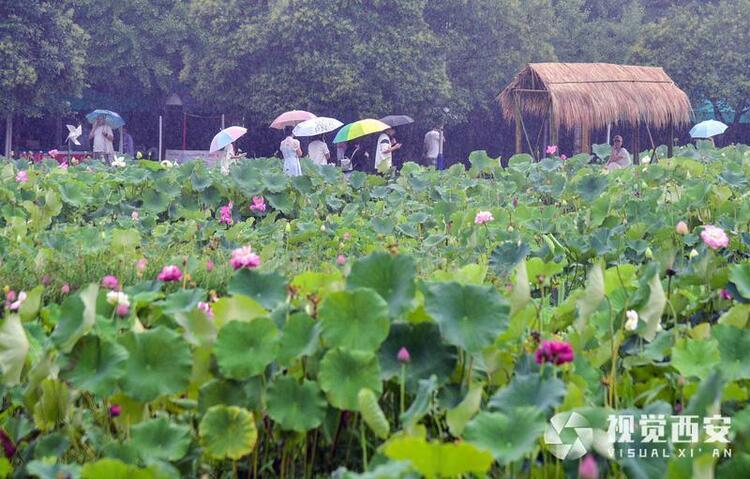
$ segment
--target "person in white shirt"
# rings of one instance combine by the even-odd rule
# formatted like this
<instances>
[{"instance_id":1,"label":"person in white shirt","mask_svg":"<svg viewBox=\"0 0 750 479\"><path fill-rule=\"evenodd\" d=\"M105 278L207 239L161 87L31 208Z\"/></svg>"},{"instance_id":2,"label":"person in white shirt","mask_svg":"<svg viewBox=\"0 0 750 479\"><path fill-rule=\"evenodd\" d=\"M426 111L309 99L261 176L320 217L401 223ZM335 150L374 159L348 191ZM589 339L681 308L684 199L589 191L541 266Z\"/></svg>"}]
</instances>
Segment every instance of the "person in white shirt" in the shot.
<instances>
[{"instance_id":1,"label":"person in white shirt","mask_svg":"<svg viewBox=\"0 0 750 479\"><path fill-rule=\"evenodd\" d=\"M622 146L623 140L620 135L615 135L613 139L613 144L609 160L608 160L604 167L609 170L615 169L626 168L632 164L629 152Z\"/></svg>"},{"instance_id":2,"label":"person in white shirt","mask_svg":"<svg viewBox=\"0 0 750 479\"><path fill-rule=\"evenodd\" d=\"M229 175L230 166L236 162L235 154L235 150L233 144L229 143L224 149L225 153L220 162L220 167L221 173L225 176Z\"/></svg>"},{"instance_id":3,"label":"person in white shirt","mask_svg":"<svg viewBox=\"0 0 750 479\"><path fill-rule=\"evenodd\" d=\"M320 165L326 165L330 159L330 151L326 143L324 142L322 137L318 137L308 145L308 156L315 164Z\"/></svg>"},{"instance_id":4,"label":"person in white shirt","mask_svg":"<svg viewBox=\"0 0 750 479\"><path fill-rule=\"evenodd\" d=\"M93 149L94 157L101 159L106 162L111 162L114 155L113 141L114 137L112 129L106 122L104 116L99 116L95 121L94 126L89 134L89 139L93 140Z\"/></svg>"},{"instance_id":5,"label":"person in white shirt","mask_svg":"<svg viewBox=\"0 0 750 479\"><path fill-rule=\"evenodd\" d=\"M436 127L425 134L423 151L424 155L424 166L436 166L438 158L442 153L445 140L441 127Z\"/></svg>"},{"instance_id":6,"label":"person in white shirt","mask_svg":"<svg viewBox=\"0 0 750 479\"><path fill-rule=\"evenodd\" d=\"M302 155L302 151L299 140L295 139L290 128L286 137L280 144L280 150L284 158L283 169L285 174L289 176L301 176L301 168L299 159Z\"/></svg>"},{"instance_id":7,"label":"person in white shirt","mask_svg":"<svg viewBox=\"0 0 750 479\"><path fill-rule=\"evenodd\" d=\"M402 145L399 143L392 143L391 138L395 131L392 129L388 129L379 136L376 146L375 159L374 166L375 170L381 173L385 173L391 169L393 163L392 158L392 153L400 149Z\"/></svg>"}]
</instances>

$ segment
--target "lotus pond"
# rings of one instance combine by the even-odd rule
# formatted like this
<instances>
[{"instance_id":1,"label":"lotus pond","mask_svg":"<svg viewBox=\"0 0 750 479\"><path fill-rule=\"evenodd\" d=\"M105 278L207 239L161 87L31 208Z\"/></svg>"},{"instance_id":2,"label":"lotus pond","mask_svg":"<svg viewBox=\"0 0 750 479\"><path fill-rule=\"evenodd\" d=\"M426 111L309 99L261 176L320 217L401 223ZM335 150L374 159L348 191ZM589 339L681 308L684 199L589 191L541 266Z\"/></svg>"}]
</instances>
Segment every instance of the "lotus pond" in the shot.
<instances>
[{"instance_id":1,"label":"lotus pond","mask_svg":"<svg viewBox=\"0 0 750 479\"><path fill-rule=\"evenodd\" d=\"M314 478L492 477L497 478L621 478L750 477L750 200L750 147L713 148L678 148L675 158L606 173L586 156L532 162L528 155L512 156L506 169L483 152L472 153L469 168L458 165L440 173L409 163L393 178L354 173L345 179L337 168L303 165L304 177L286 178L274 159L246 160L225 176L196 162L170 168L144 161L113 169L96 163L70 166L3 161L0 170L0 246L2 411L0 415L0 477L81 478Z\"/></svg>"}]
</instances>

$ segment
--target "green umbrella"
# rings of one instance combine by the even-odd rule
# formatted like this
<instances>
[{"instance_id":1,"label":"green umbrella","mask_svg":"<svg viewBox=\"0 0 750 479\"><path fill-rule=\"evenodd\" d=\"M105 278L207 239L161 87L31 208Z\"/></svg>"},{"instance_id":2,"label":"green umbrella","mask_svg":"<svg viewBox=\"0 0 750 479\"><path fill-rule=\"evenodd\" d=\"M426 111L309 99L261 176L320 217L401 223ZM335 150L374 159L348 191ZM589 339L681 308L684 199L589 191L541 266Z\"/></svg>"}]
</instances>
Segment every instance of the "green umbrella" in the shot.
<instances>
[{"instance_id":1,"label":"green umbrella","mask_svg":"<svg viewBox=\"0 0 750 479\"><path fill-rule=\"evenodd\" d=\"M334 144L353 140L360 137L375 133L381 132L391 128L389 125L378 120L372 119L363 119L343 126L339 131L333 141Z\"/></svg>"}]
</instances>

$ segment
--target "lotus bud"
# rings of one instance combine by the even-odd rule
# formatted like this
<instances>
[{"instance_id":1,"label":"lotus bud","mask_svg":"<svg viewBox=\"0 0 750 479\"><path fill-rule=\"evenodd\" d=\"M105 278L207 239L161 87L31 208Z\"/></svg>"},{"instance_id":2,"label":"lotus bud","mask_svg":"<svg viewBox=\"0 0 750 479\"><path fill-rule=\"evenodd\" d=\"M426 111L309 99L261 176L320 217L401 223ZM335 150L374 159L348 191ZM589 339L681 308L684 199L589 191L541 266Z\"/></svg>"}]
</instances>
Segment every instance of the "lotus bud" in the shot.
<instances>
[{"instance_id":1,"label":"lotus bud","mask_svg":"<svg viewBox=\"0 0 750 479\"><path fill-rule=\"evenodd\" d=\"M401 347L397 354L397 360L401 363L409 363L410 361L410 354L406 347Z\"/></svg>"},{"instance_id":2,"label":"lotus bud","mask_svg":"<svg viewBox=\"0 0 750 479\"><path fill-rule=\"evenodd\" d=\"M121 406L117 404L113 404L109 409L110 415L113 417L119 417L121 414L122 410Z\"/></svg>"},{"instance_id":3,"label":"lotus bud","mask_svg":"<svg viewBox=\"0 0 750 479\"><path fill-rule=\"evenodd\" d=\"M581 479L599 479L599 470L597 462L593 455L587 454L580 463L578 473L578 477Z\"/></svg>"},{"instance_id":4,"label":"lotus bud","mask_svg":"<svg viewBox=\"0 0 750 479\"><path fill-rule=\"evenodd\" d=\"M676 231L678 234L683 235L687 234L689 230L687 224L683 221L681 221L677 223L676 227Z\"/></svg>"},{"instance_id":5,"label":"lotus bud","mask_svg":"<svg viewBox=\"0 0 750 479\"><path fill-rule=\"evenodd\" d=\"M698 256L700 254L694 249L692 249L689 253L689 258L692 259Z\"/></svg>"},{"instance_id":6,"label":"lotus bud","mask_svg":"<svg viewBox=\"0 0 750 479\"><path fill-rule=\"evenodd\" d=\"M647 247L644 253L645 258L649 259L649 260L653 259L653 253L650 247Z\"/></svg>"}]
</instances>

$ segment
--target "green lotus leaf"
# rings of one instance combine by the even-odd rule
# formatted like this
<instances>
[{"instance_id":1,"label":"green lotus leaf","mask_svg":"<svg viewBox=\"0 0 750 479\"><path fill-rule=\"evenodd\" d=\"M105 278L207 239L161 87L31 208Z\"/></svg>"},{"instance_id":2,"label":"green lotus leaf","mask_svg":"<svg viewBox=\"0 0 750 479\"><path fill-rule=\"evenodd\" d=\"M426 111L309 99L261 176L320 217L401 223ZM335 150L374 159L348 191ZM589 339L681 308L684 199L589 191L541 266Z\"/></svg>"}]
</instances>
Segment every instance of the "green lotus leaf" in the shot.
<instances>
[{"instance_id":1,"label":"green lotus leaf","mask_svg":"<svg viewBox=\"0 0 750 479\"><path fill-rule=\"evenodd\" d=\"M120 380L120 386L127 395L142 401L150 401L165 395L180 393L186 389L190 381L192 365L192 359L189 346L178 333L160 326L154 329L138 333L130 331L119 338L119 342L129 353L125 373Z\"/></svg>"},{"instance_id":2,"label":"green lotus leaf","mask_svg":"<svg viewBox=\"0 0 750 479\"><path fill-rule=\"evenodd\" d=\"M38 459L29 462L26 466L26 473L34 477L41 479L55 479L71 477L79 477L81 468L79 465L75 464L51 463Z\"/></svg>"},{"instance_id":3,"label":"green lotus leaf","mask_svg":"<svg viewBox=\"0 0 750 479\"><path fill-rule=\"evenodd\" d=\"M607 177L599 174L589 174L581 179L575 186L575 190L585 202L591 202L597 199L606 189L608 185Z\"/></svg>"},{"instance_id":4,"label":"green lotus leaf","mask_svg":"<svg viewBox=\"0 0 750 479\"><path fill-rule=\"evenodd\" d=\"M40 386L41 390L41 394L33 409L33 415L35 426L43 431L48 431L63 423L67 420L69 411L71 405L70 394L68 387L65 383L55 379L47 378L42 381Z\"/></svg>"},{"instance_id":5,"label":"green lotus leaf","mask_svg":"<svg viewBox=\"0 0 750 479\"><path fill-rule=\"evenodd\" d=\"M262 373L266 367L275 359L275 355L278 348L279 333L273 319L267 318L258 318L248 322L242 321L233 321L227 324L220 330L214 347L214 351L220 371L225 377L233 379L245 379Z\"/></svg>"},{"instance_id":6,"label":"green lotus leaf","mask_svg":"<svg viewBox=\"0 0 750 479\"><path fill-rule=\"evenodd\" d=\"M647 324L642 333L643 338L648 341L652 342L661 323L661 317L666 306L667 301L658 272L655 272L648 282L650 292L648 301L638 310L639 318Z\"/></svg>"},{"instance_id":7,"label":"green lotus leaf","mask_svg":"<svg viewBox=\"0 0 750 479\"><path fill-rule=\"evenodd\" d=\"M198 406L199 413L205 413L211 406L218 405L243 406L248 405L248 395L246 389L246 384L237 381L221 379L213 379L202 385L199 391Z\"/></svg>"},{"instance_id":8,"label":"green lotus leaf","mask_svg":"<svg viewBox=\"0 0 750 479\"><path fill-rule=\"evenodd\" d=\"M105 458L97 461L85 464L81 470L81 479L100 479L104 478L111 479L167 479L168 476L162 473L154 466L145 469L132 465L126 464L119 460L109 458Z\"/></svg>"},{"instance_id":9,"label":"green lotus leaf","mask_svg":"<svg viewBox=\"0 0 750 479\"><path fill-rule=\"evenodd\" d=\"M447 477L459 477L470 474L480 477L485 477L492 464L492 454L465 441L452 443L427 442L423 437L407 436L400 436L392 439L386 443L383 449L386 456L392 460L407 461L423 476L429 479Z\"/></svg>"},{"instance_id":10,"label":"green lotus leaf","mask_svg":"<svg viewBox=\"0 0 750 479\"><path fill-rule=\"evenodd\" d=\"M455 407L446 412L446 421L452 434L457 437L461 436L465 427L468 422L480 409L483 392L483 384L474 384L461 402Z\"/></svg>"},{"instance_id":11,"label":"green lotus leaf","mask_svg":"<svg viewBox=\"0 0 750 479\"><path fill-rule=\"evenodd\" d=\"M60 312L60 316L51 336L51 340L62 352L66 353L70 351L78 340L87 333L94 326L96 318L96 307L99 288L97 284L90 284L78 294L67 297L62 304Z\"/></svg>"},{"instance_id":12,"label":"green lotus leaf","mask_svg":"<svg viewBox=\"0 0 750 479\"><path fill-rule=\"evenodd\" d=\"M327 403L317 383L305 379L301 384L290 376L278 377L268 388L268 413L271 418L280 425L282 429L303 432L319 427L325 417Z\"/></svg>"},{"instance_id":13,"label":"green lotus leaf","mask_svg":"<svg viewBox=\"0 0 750 479\"><path fill-rule=\"evenodd\" d=\"M690 415L696 415L702 417L706 417L712 415L710 409L716 404L720 403L724 387L726 383L719 369L714 369L701 381L695 394L691 397L685 410L685 414Z\"/></svg>"},{"instance_id":14,"label":"green lotus leaf","mask_svg":"<svg viewBox=\"0 0 750 479\"><path fill-rule=\"evenodd\" d=\"M162 213L168 209L173 198L161 191L148 190L143 193L142 198L143 199L142 208L145 211L156 214Z\"/></svg>"},{"instance_id":15,"label":"green lotus leaf","mask_svg":"<svg viewBox=\"0 0 750 479\"><path fill-rule=\"evenodd\" d=\"M741 264L734 264L729 267L729 279L734 285L738 293L745 299L750 299L750 263L743 263Z\"/></svg>"},{"instance_id":16,"label":"green lotus leaf","mask_svg":"<svg viewBox=\"0 0 750 479\"><path fill-rule=\"evenodd\" d=\"M515 269L518 264L526 258L530 251L528 245L524 243L508 241L495 248L491 253L489 263L496 275L500 277L506 277Z\"/></svg>"},{"instance_id":17,"label":"green lotus leaf","mask_svg":"<svg viewBox=\"0 0 750 479\"><path fill-rule=\"evenodd\" d=\"M78 389L89 391L98 396L107 396L113 393L118 381L125 372L125 363L128 357L127 351L121 345L105 340L101 340L98 336L86 335L78 341L69 355L64 358L64 366L60 373L61 377Z\"/></svg>"},{"instance_id":18,"label":"green lotus leaf","mask_svg":"<svg viewBox=\"0 0 750 479\"><path fill-rule=\"evenodd\" d=\"M473 354L478 354L486 347L493 343L496 337L507 328L509 311L509 306L506 300L492 287L488 286L462 285L458 283L451 282L447 283L425 283L424 291L425 297L425 309L438 323L443 336L448 343L460 347Z\"/></svg>"},{"instance_id":19,"label":"green lotus leaf","mask_svg":"<svg viewBox=\"0 0 750 479\"><path fill-rule=\"evenodd\" d=\"M25 331L20 319L19 315L13 314L7 316L0 326L0 366L2 373L3 385L12 386L19 384L24 364L29 348L29 342Z\"/></svg>"},{"instance_id":20,"label":"green lotus leaf","mask_svg":"<svg viewBox=\"0 0 750 479\"><path fill-rule=\"evenodd\" d=\"M718 343L716 339L712 338L708 340L696 340L690 339L678 340L672 350L672 366L676 369L684 376L688 378L695 377L702 379L706 378L712 371L715 366L721 362Z\"/></svg>"},{"instance_id":21,"label":"green lotus leaf","mask_svg":"<svg viewBox=\"0 0 750 479\"><path fill-rule=\"evenodd\" d=\"M243 295L236 295L229 297L225 297L213 304L214 322L217 328L221 328L228 322L237 320L242 321L249 321L259 317L266 316L267 312L259 303L252 299Z\"/></svg>"},{"instance_id":22,"label":"green lotus leaf","mask_svg":"<svg viewBox=\"0 0 750 479\"><path fill-rule=\"evenodd\" d=\"M347 280L348 289L361 288L370 288L376 291L381 297L387 301L391 317L397 317L411 308L411 304L416 290L415 282L416 272L416 267L414 259L408 256L398 255L394 256L384 252L379 252L355 261Z\"/></svg>"},{"instance_id":23,"label":"green lotus leaf","mask_svg":"<svg viewBox=\"0 0 750 479\"><path fill-rule=\"evenodd\" d=\"M419 380L428 378L434 374L437 378L439 383L443 383L455 368L457 353L455 347L446 344L442 341L438 326L430 321L417 324L394 323L391 327L388 337L379 350L378 355L383 379L390 379L400 376L402 363L398 362L397 355L402 347L406 348L410 355L410 360L406 367L406 389L411 392L416 391Z\"/></svg>"},{"instance_id":24,"label":"green lotus leaf","mask_svg":"<svg viewBox=\"0 0 750 479\"><path fill-rule=\"evenodd\" d=\"M505 465L521 459L535 448L539 439L545 431L546 421L544 415L534 407L519 407L508 413L501 413L481 412L465 426L464 433L465 440L491 452L495 459L501 464Z\"/></svg>"},{"instance_id":25,"label":"green lotus leaf","mask_svg":"<svg viewBox=\"0 0 750 479\"><path fill-rule=\"evenodd\" d=\"M718 342L718 347L721 359L719 365L724 377L731 381L750 378L750 330L745 329L741 329L726 325L715 325L712 329L712 335Z\"/></svg>"},{"instance_id":26,"label":"green lotus leaf","mask_svg":"<svg viewBox=\"0 0 750 479\"><path fill-rule=\"evenodd\" d=\"M204 169L199 169L197 168L193 170L190 180L193 191L202 192L207 188L212 185L212 179Z\"/></svg>"},{"instance_id":27,"label":"green lotus leaf","mask_svg":"<svg viewBox=\"0 0 750 479\"><path fill-rule=\"evenodd\" d=\"M409 461L390 461L384 464L381 464L369 471L360 473L349 471L341 467L334 472L334 477L338 479L413 479L414 472Z\"/></svg>"},{"instance_id":28,"label":"green lotus leaf","mask_svg":"<svg viewBox=\"0 0 750 479\"><path fill-rule=\"evenodd\" d=\"M70 438L62 432L58 431L45 435L39 437L34 444L34 458L57 457L62 457L70 447Z\"/></svg>"},{"instance_id":29,"label":"green lotus leaf","mask_svg":"<svg viewBox=\"0 0 750 479\"><path fill-rule=\"evenodd\" d=\"M321 361L318 379L321 387L326 393L329 402L334 406L343 410L357 410L358 405L357 396L360 389L368 388L377 394L382 393L382 384L380 378L380 368L376 356L370 352L333 349L328 351Z\"/></svg>"},{"instance_id":30,"label":"green lotus leaf","mask_svg":"<svg viewBox=\"0 0 750 479\"><path fill-rule=\"evenodd\" d=\"M597 310L599 306L604 299L605 291L605 284L604 275L601 264L597 262L592 267L588 273L587 278L586 287L584 293L576 303L578 311L578 316L575 323L576 329L580 331L584 329L593 313Z\"/></svg>"},{"instance_id":31,"label":"green lotus leaf","mask_svg":"<svg viewBox=\"0 0 750 479\"><path fill-rule=\"evenodd\" d=\"M319 310L319 318L321 325L321 333L324 340L333 347L340 347L354 350L375 351L387 336L390 324L387 304L374 290L365 288L356 289L332 293L321 303Z\"/></svg>"},{"instance_id":32,"label":"green lotus leaf","mask_svg":"<svg viewBox=\"0 0 750 479\"><path fill-rule=\"evenodd\" d=\"M178 313L190 312L197 307L198 303L204 300L206 296L206 292L201 289L181 289L168 295L165 299L156 303L157 305L161 307L164 313L171 315Z\"/></svg>"},{"instance_id":33,"label":"green lotus leaf","mask_svg":"<svg viewBox=\"0 0 750 479\"><path fill-rule=\"evenodd\" d=\"M264 186L267 190L273 193L279 193L284 191L289 181L288 176L280 173L276 173L267 171L263 171L261 175L261 179Z\"/></svg>"},{"instance_id":34,"label":"green lotus leaf","mask_svg":"<svg viewBox=\"0 0 750 479\"><path fill-rule=\"evenodd\" d=\"M534 406L543 412L549 412L561 404L566 394L565 382L553 377L544 377L540 374L515 375L509 384L495 393L490 400L488 405L491 409L511 414L515 408L526 406Z\"/></svg>"},{"instance_id":35,"label":"green lotus leaf","mask_svg":"<svg viewBox=\"0 0 750 479\"><path fill-rule=\"evenodd\" d=\"M276 272L268 273L263 273L250 269L241 269L235 273L233 277L229 280L228 288L229 294L240 294L254 299L264 307L269 310L276 308L279 304L285 303L287 296L287 284L285 278Z\"/></svg>"},{"instance_id":36,"label":"green lotus leaf","mask_svg":"<svg viewBox=\"0 0 750 479\"><path fill-rule=\"evenodd\" d=\"M250 411L240 407L218 405L210 408L204 416L199 425L199 438L205 452L211 458L220 460L227 459L237 460L250 453L253 449L257 440L257 431L253 415Z\"/></svg>"},{"instance_id":37,"label":"green lotus leaf","mask_svg":"<svg viewBox=\"0 0 750 479\"><path fill-rule=\"evenodd\" d=\"M112 237L110 246L114 252L129 252L141 245L141 236L137 229L117 229L112 231Z\"/></svg>"},{"instance_id":38,"label":"green lotus leaf","mask_svg":"<svg viewBox=\"0 0 750 479\"><path fill-rule=\"evenodd\" d=\"M27 298L20 307L18 313L23 322L31 321L36 317L41 305L42 294L44 290L44 286L40 285L27 293Z\"/></svg>"},{"instance_id":39,"label":"green lotus leaf","mask_svg":"<svg viewBox=\"0 0 750 479\"><path fill-rule=\"evenodd\" d=\"M191 426L173 424L165 415L139 423L131 428L132 444L138 452L142 460L147 463L154 460L175 461L182 459L187 452L191 442Z\"/></svg>"},{"instance_id":40,"label":"green lotus leaf","mask_svg":"<svg viewBox=\"0 0 750 479\"><path fill-rule=\"evenodd\" d=\"M413 426L418 422L429 412L433 398L438 388L437 378L433 375L429 379L419 380L417 394L407 410L401 415L400 420L402 424ZM410 428L407 425L406 429Z\"/></svg>"},{"instance_id":41,"label":"green lotus leaf","mask_svg":"<svg viewBox=\"0 0 750 479\"><path fill-rule=\"evenodd\" d=\"M284 325L281 336L279 350L277 358L282 364L289 364L292 359L302 356L311 356L318 350L320 343L319 339L320 331L320 323L315 321L309 316L303 313L295 313L290 316Z\"/></svg>"},{"instance_id":42,"label":"green lotus leaf","mask_svg":"<svg viewBox=\"0 0 750 479\"><path fill-rule=\"evenodd\" d=\"M290 214L294 209L294 203L292 198L290 194L286 192L282 192L274 194L268 193L265 197L269 204L275 209L280 211L285 214Z\"/></svg>"}]
</instances>

